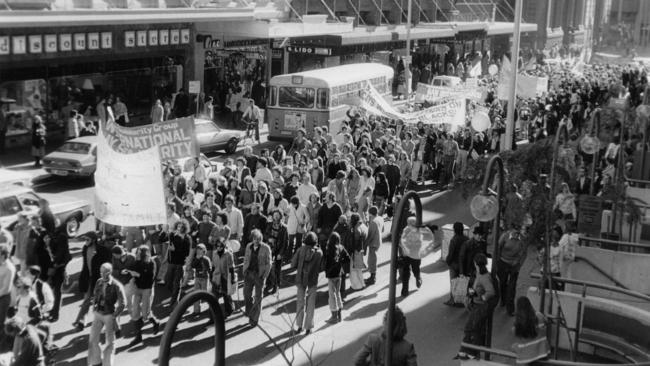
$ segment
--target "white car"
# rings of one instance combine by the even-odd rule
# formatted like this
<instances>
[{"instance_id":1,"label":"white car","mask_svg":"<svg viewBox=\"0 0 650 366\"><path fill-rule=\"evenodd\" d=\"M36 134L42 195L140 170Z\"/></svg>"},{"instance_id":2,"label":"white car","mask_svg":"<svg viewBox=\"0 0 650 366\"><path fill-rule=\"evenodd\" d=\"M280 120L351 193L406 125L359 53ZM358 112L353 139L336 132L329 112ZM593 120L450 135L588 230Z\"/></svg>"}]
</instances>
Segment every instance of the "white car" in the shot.
<instances>
[{"instance_id":1,"label":"white car","mask_svg":"<svg viewBox=\"0 0 650 366\"><path fill-rule=\"evenodd\" d=\"M87 177L94 175L96 168L97 142L98 136L86 136L73 139L67 141L61 146L51 153L45 156L42 161L45 171L56 176L64 176Z\"/></svg>"},{"instance_id":2,"label":"white car","mask_svg":"<svg viewBox=\"0 0 650 366\"><path fill-rule=\"evenodd\" d=\"M38 215L40 207L44 201L48 202L51 210L55 217L59 219L61 229L62 227L70 238L75 237L78 233L81 223L93 213L89 202L74 197L57 195L50 201L46 200L29 188L25 187L16 186L12 188L7 188L0 190L0 223L2 227L11 230L16 223L18 214L24 214L29 216Z\"/></svg>"}]
</instances>

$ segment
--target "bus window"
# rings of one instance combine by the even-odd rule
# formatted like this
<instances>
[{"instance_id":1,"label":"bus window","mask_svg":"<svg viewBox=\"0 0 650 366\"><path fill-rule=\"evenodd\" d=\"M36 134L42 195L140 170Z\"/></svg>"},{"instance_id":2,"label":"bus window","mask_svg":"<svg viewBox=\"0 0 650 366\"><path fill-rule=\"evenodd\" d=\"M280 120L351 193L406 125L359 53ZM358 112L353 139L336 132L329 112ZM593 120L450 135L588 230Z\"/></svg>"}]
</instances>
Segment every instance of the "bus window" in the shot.
<instances>
[{"instance_id":1,"label":"bus window","mask_svg":"<svg viewBox=\"0 0 650 366\"><path fill-rule=\"evenodd\" d=\"M275 106L277 102L277 88L273 86L274 87L271 87L270 99L267 105L271 106Z\"/></svg>"},{"instance_id":2,"label":"bus window","mask_svg":"<svg viewBox=\"0 0 650 366\"><path fill-rule=\"evenodd\" d=\"M326 89L318 89L317 94L317 109L327 109L328 107L328 90Z\"/></svg>"},{"instance_id":3,"label":"bus window","mask_svg":"<svg viewBox=\"0 0 650 366\"><path fill-rule=\"evenodd\" d=\"M301 108L312 109L314 106L315 92L313 88L295 87L280 87L279 92L279 107L297 108Z\"/></svg>"}]
</instances>

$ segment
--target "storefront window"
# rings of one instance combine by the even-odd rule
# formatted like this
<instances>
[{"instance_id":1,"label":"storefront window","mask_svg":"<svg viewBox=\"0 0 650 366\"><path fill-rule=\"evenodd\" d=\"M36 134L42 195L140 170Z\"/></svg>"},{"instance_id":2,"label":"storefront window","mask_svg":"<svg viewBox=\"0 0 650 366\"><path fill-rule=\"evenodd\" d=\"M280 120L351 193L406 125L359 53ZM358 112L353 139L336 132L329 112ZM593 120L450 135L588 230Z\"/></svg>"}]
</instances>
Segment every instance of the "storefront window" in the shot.
<instances>
[{"instance_id":1,"label":"storefront window","mask_svg":"<svg viewBox=\"0 0 650 366\"><path fill-rule=\"evenodd\" d=\"M7 135L12 136L24 134L30 132L34 117L39 114L45 122L47 101L46 84L45 79L36 79L34 80L11 81L0 84L0 98L14 101L8 105L8 109L6 116L8 124L7 129Z\"/></svg>"},{"instance_id":2,"label":"storefront window","mask_svg":"<svg viewBox=\"0 0 650 366\"><path fill-rule=\"evenodd\" d=\"M317 108L320 109L327 109L328 107L329 97L328 93L329 94L327 89L318 89L317 96Z\"/></svg>"},{"instance_id":3,"label":"storefront window","mask_svg":"<svg viewBox=\"0 0 650 366\"><path fill-rule=\"evenodd\" d=\"M79 75L73 75L49 79L51 117L61 123L67 119L71 110L75 110L84 115L86 120L94 121L98 119L96 108L99 101L103 98L109 97L113 104L118 97L127 107L130 125L139 125L151 123L150 116L151 107L157 98L164 102L171 102L173 94L182 86L182 66L173 65L111 72L103 74L98 73Z\"/></svg>"},{"instance_id":4,"label":"storefront window","mask_svg":"<svg viewBox=\"0 0 650 366\"><path fill-rule=\"evenodd\" d=\"M279 87L279 107L299 108L312 109L314 106L315 92L313 88L295 87Z\"/></svg>"}]
</instances>

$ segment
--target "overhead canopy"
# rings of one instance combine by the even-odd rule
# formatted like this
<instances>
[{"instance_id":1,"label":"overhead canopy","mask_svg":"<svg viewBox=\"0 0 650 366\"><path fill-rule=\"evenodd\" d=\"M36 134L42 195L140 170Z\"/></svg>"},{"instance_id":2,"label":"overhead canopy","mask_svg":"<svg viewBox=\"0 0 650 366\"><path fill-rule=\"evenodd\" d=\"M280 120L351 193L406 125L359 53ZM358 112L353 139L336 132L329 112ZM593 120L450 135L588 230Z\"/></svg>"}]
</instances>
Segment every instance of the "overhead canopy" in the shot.
<instances>
[{"instance_id":1,"label":"overhead canopy","mask_svg":"<svg viewBox=\"0 0 650 366\"><path fill-rule=\"evenodd\" d=\"M489 23L487 29L487 35L493 35L512 34L514 31L514 23L510 22L496 22L494 23ZM520 23L520 33L533 32L537 31L537 24L531 23Z\"/></svg>"},{"instance_id":2,"label":"overhead canopy","mask_svg":"<svg viewBox=\"0 0 650 366\"><path fill-rule=\"evenodd\" d=\"M34 27L55 26L103 25L126 24L159 24L185 22L232 21L252 20L254 16L254 9L238 8L219 9L199 8L182 9L172 8L168 9L139 9L117 10L85 10L63 11L0 11L0 28L23 27L27 25Z\"/></svg>"}]
</instances>

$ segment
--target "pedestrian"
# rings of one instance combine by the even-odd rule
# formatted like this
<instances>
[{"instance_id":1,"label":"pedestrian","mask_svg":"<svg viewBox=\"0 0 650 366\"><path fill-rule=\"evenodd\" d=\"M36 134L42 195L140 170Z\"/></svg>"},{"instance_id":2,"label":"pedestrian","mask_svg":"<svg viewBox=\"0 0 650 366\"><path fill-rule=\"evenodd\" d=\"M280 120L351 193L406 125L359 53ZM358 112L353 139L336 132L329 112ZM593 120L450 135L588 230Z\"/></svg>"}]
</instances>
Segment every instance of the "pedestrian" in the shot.
<instances>
[{"instance_id":1,"label":"pedestrian","mask_svg":"<svg viewBox=\"0 0 650 366\"><path fill-rule=\"evenodd\" d=\"M303 244L296 252L292 259L292 268L296 268L296 277L295 281L297 289L297 309L296 322L298 326L296 333L301 333L305 328L305 335L310 334L314 324L313 320L315 308L316 297L316 293L323 254L317 244L318 240L316 233L310 231L305 236Z\"/></svg>"},{"instance_id":2,"label":"pedestrian","mask_svg":"<svg viewBox=\"0 0 650 366\"><path fill-rule=\"evenodd\" d=\"M110 263L112 258L112 254L110 250L106 245L107 241L100 238L97 232L88 232L79 238L85 242L82 248L82 257L83 261L78 284L80 293L84 294L82 303L80 306L79 312L73 325L78 332L83 330L85 326L85 318L90 308L96 284L100 277L100 267L105 263Z\"/></svg>"},{"instance_id":3,"label":"pedestrian","mask_svg":"<svg viewBox=\"0 0 650 366\"><path fill-rule=\"evenodd\" d=\"M32 233L29 235L32 237L31 244L28 248L28 254L26 264L26 266L37 265L45 271L41 275L43 280L47 280L47 272L51 265L51 256L46 246L45 239L49 235L45 229L41 226L41 220L39 216L32 216L31 221L32 225L31 226ZM23 268L23 273L26 272L27 268Z\"/></svg>"},{"instance_id":4,"label":"pedestrian","mask_svg":"<svg viewBox=\"0 0 650 366\"><path fill-rule=\"evenodd\" d=\"M224 212L218 212L215 217L215 222L213 227L209 235L208 239L208 243L211 243L210 248L214 248L218 239L225 243L230 239L232 233L229 225L228 224L228 215ZM207 254L210 259L212 251L209 249Z\"/></svg>"},{"instance_id":5,"label":"pedestrian","mask_svg":"<svg viewBox=\"0 0 650 366\"><path fill-rule=\"evenodd\" d=\"M235 198L229 194L224 198L225 205L225 209L222 211L225 212L227 216L227 224L230 226L231 232L229 240L236 240L241 241L243 237L243 230L244 222L243 218L242 211L234 206Z\"/></svg>"},{"instance_id":6,"label":"pedestrian","mask_svg":"<svg viewBox=\"0 0 650 366\"><path fill-rule=\"evenodd\" d=\"M449 268L450 283L460 276L460 251L465 242L469 239L464 234L464 224L460 222L454 222L453 227L454 235L450 241L448 252L445 261ZM450 294L450 298L444 305L455 306L456 302L451 291Z\"/></svg>"},{"instance_id":7,"label":"pedestrian","mask_svg":"<svg viewBox=\"0 0 650 366\"><path fill-rule=\"evenodd\" d=\"M134 280L131 275L136 259L135 255L125 250L125 248L120 245L116 245L111 249L112 257L112 262L113 271L112 276L120 282L124 289L126 305L125 310L130 314L132 311L132 302L135 289Z\"/></svg>"},{"instance_id":8,"label":"pedestrian","mask_svg":"<svg viewBox=\"0 0 650 366\"><path fill-rule=\"evenodd\" d=\"M393 319L393 331L392 335L387 335L387 330L388 312L384 313L382 331L380 334L371 334L363 345L362 349L358 351L354 357L354 366L383 366L388 364L392 365L407 366L417 366L417 357L413 344L405 339L407 332L406 318L400 307L395 307ZM390 363L386 362L385 358L387 337L392 336L392 359Z\"/></svg>"},{"instance_id":9,"label":"pedestrian","mask_svg":"<svg viewBox=\"0 0 650 366\"><path fill-rule=\"evenodd\" d=\"M136 334L130 345L133 346L142 342L142 329L146 322L151 322L154 336L159 332L160 324L158 320L153 314L151 307L154 296L154 286L156 270L156 266L155 262L152 258L149 246L145 245L141 245L138 249L136 255L137 259L133 265L131 270L127 270L133 278L134 285L133 300L133 305L131 313L131 318L135 328Z\"/></svg>"},{"instance_id":10,"label":"pedestrian","mask_svg":"<svg viewBox=\"0 0 650 366\"><path fill-rule=\"evenodd\" d=\"M254 327L257 325L260 316L263 290L267 278L271 270L271 248L266 244L262 242L263 237L261 232L256 229L251 232L251 242L246 247L243 266L244 280L245 315L249 318L249 324Z\"/></svg>"},{"instance_id":11,"label":"pedestrian","mask_svg":"<svg viewBox=\"0 0 650 366\"><path fill-rule=\"evenodd\" d=\"M416 224L417 220L414 216L407 217L407 224L402 233L400 240L399 252L400 256L399 259L400 263L402 284L401 294L404 298L409 295L409 288L410 274L412 272L416 280L416 286L419 290L422 284L421 274L420 271L421 259L420 255L422 248L422 236Z\"/></svg>"},{"instance_id":12,"label":"pedestrian","mask_svg":"<svg viewBox=\"0 0 650 366\"><path fill-rule=\"evenodd\" d=\"M38 329L33 325L27 323L26 320L17 315L3 322L3 332L13 339L13 361L10 365L23 366L45 366L45 359L43 347Z\"/></svg>"},{"instance_id":13,"label":"pedestrian","mask_svg":"<svg viewBox=\"0 0 650 366\"><path fill-rule=\"evenodd\" d=\"M4 244L11 248L14 246L14 237L10 231L5 228L0 223L0 245Z\"/></svg>"},{"instance_id":14,"label":"pedestrian","mask_svg":"<svg viewBox=\"0 0 650 366\"><path fill-rule=\"evenodd\" d=\"M205 244L199 243L196 247L195 254L190 265L195 277L193 291L208 291L209 277L212 270L212 264L210 259L207 255L207 250ZM196 301L194 304L194 316L198 316L200 313L200 301Z\"/></svg>"},{"instance_id":15,"label":"pedestrian","mask_svg":"<svg viewBox=\"0 0 650 366\"><path fill-rule=\"evenodd\" d=\"M16 269L10 259L10 247L6 244L0 244L0 324L4 324L11 301L11 297L14 290L14 282L13 280L16 275ZM5 342L5 335L4 328L0 326L0 343Z\"/></svg>"},{"instance_id":16,"label":"pedestrian","mask_svg":"<svg viewBox=\"0 0 650 366\"><path fill-rule=\"evenodd\" d=\"M213 294L218 298L223 297L224 303L225 319L233 313L234 309L233 301L231 296L236 290L237 279L235 271L233 252L225 244L225 240L218 238L215 243L215 250L212 257L212 261L214 265L214 270L212 273L212 288Z\"/></svg>"},{"instance_id":17,"label":"pedestrian","mask_svg":"<svg viewBox=\"0 0 650 366\"><path fill-rule=\"evenodd\" d=\"M187 223L184 221L180 221L175 224L174 232L170 233L168 252L167 256L168 262L167 271L165 277L165 283L168 289L171 293L170 308L173 309L181 298L181 285L184 275L184 266L189 255L192 244L192 240L188 232L189 230Z\"/></svg>"},{"instance_id":18,"label":"pedestrian","mask_svg":"<svg viewBox=\"0 0 650 366\"><path fill-rule=\"evenodd\" d=\"M368 211L369 215L368 228L368 233L364 247L366 248L368 255L367 264L368 262L368 270L370 277L365 280L365 285L372 285L376 283L377 260L377 252L381 246L383 229L384 227L384 221L382 217L378 216L379 209L375 206L371 206Z\"/></svg>"},{"instance_id":19,"label":"pedestrian","mask_svg":"<svg viewBox=\"0 0 650 366\"><path fill-rule=\"evenodd\" d=\"M250 240L249 236L253 229L259 229L262 233L266 231L267 222L267 218L261 212L261 203L254 203L251 207L251 211L245 218L244 223L244 227L243 232L247 233L247 237L243 240Z\"/></svg>"},{"instance_id":20,"label":"pedestrian","mask_svg":"<svg viewBox=\"0 0 650 366\"><path fill-rule=\"evenodd\" d=\"M342 321L341 313L343 306L341 294L341 282L342 278L345 274L344 267L349 265L350 259L349 254L341 244L341 239L339 233L333 232L329 237L328 242L324 256L324 260L325 274L328 280L328 302L330 310L332 314L331 318L326 321L332 324Z\"/></svg>"},{"instance_id":21,"label":"pedestrian","mask_svg":"<svg viewBox=\"0 0 650 366\"><path fill-rule=\"evenodd\" d=\"M265 289L265 294L276 293L281 281L281 271L283 256L286 252L286 248L289 241L287 226L283 223L283 213L279 210L274 210L271 215L271 222L266 227L266 231L264 237L270 248L271 247L273 268L270 275L269 280Z\"/></svg>"},{"instance_id":22,"label":"pedestrian","mask_svg":"<svg viewBox=\"0 0 650 366\"><path fill-rule=\"evenodd\" d=\"M125 126L129 123L128 110L126 105L122 101L120 96L117 96L113 105L113 109L115 117L115 121L120 125Z\"/></svg>"},{"instance_id":23,"label":"pedestrian","mask_svg":"<svg viewBox=\"0 0 650 366\"><path fill-rule=\"evenodd\" d=\"M26 266L28 254L29 252L31 255L32 243L35 240L28 216L22 212L17 215L17 222L13 229L13 235L15 246L13 249L13 259L16 265L17 270L24 270Z\"/></svg>"},{"instance_id":24,"label":"pedestrian","mask_svg":"<svg viewBox=\"0 0 650 366\"><path fill-rule=\"evenodd\" d=\"M470 313L465 326L463 341L465 343L483 347L487 346L486 341L487 328L488 322L492 315L493 310L498 300L492 278L487 268L487 258L484 254L480 253L474 257L473 263L476 273L476 277L468 291L468 300L466 306ZM479 353L462 347L456 357L458 359L466 359L478 357Z\"/></svg>"},{"instance_id":25,"label":"pedestrian","mask_svg":"<svg viewBox=\"0 0 650 366\"><path fill-rule=\"evenodd\" d=\"M505 306L508 315L513 316L515 310L514 301L516 290L516 286L520 268L525 260L527 253L526 245L523 241L518 225L514 224L511 229L502 234L498 241L499 251L499 258L497 258L497 277L499 278L501 302L501 306Z\"/></svg>"},{"instance_id":26,"label":"pedestrian","mask_svg":"<svg viewBox=\"0 0 650 366\"><path fill-rule=\"evenodd\" d=\"M9 103L1 98L0 101L0 154L5 154L6 136L10 123L8 115L9 107Z\"/></svg>"},{"instance_id":27,"label":"pedestrian","mask_svg":"<svg viewBox=\"0 0 650 366\"><path fill-rule=\"evenodd\" d=\"M57 224L56 220L57 220L50 207L49 202L45 199L40 198L39 201L39 216L42 227L47 231L45 232L52 234L60 224L60 220Z\"/></svg>"},{"instance_id":28,"label":"pedestrian","mask_svg":"<svg viewBox=\"0 0 650 366\"><path fill-rule=\"evenodd\" d=\"M325 195L325 203L321 207L318 214L318 221L316 227L316 232L319 236L319 242L322 248L324 248L328 238L338 221L340 217L343 213L340 205L335 201L336 199L334 192L328 191Z\"/></svg>"},{"instance_id":29,"label":"pedestrian","mask_svg":"<svg viewBox=\"0 0 650 366\"><path fill-rule=\"evenodd\" d=\"M73 139L79 137L81 131L78 121L77 117L78 113L76 110L71 110L68 117L66 124L66 136L67 140Z\"/></svg>"},{"instance_id":30,"label":"pedestrian","mask_svg":"<svg viewBox=\"0 0 650 366\"><path fill-rule=\"evenodd\" d=\"M295 250L299 248L302 242L303 236L306 232L306 228L309 223L309 214L305 205L300 202L298 196L293 196L290 200L289 212L287 219L288 241L286 248L284 257L288 259L292 257Z\"/></svg>"},{"instance_id":31,"label":"pedestrian","mask_svg":"<svg viewBox=\"0 0 650 366\"><path fill-rule=\"evenodd\" d=\"M247 122L251 127L255 129L255 138L258 142L260 141L259 132L259 126L261 122L261 113L260 108L256 106L253 99L249 99L248 102L249 104L243 114L241 118ZM250 126L247 130L247 137L251 128Z\"/></svg>"},{"instance_id":32,"label":"pedestrian","mask_svg":"<svg viewBox=\"0 0 650 366\"><path fill-rule=\"evenodd\" d=\"M165 120L165 112L164 108L160 99L156 99L154 106L152 108L150 116L151 119L153 124L157 123L162 122Z\"/></svg>"},{"instance_id":33,"label":"pedestrian","mask_svg":"<svg viewBox=\"0 0 650 366\"><path fill-rule=\"evenodd\" d=\"M47 131L42 119L39 115L35 115L32 127L32 147L31 152L35 162L33 167L41 167L41 160L45 155L45 151L47 140Z\"/></svg>"},{"instance_id":34,"label":"pedestrian","mask_svg":"<svg viewBox=\"0 0 650 366\"><path fill-rule=\"evenodd\" d=\"M88 365L97 365L110 366L114 364L114 351L115 329L116 319L125 307L124 291L122 285L116 280L111 275L113 269L111 263L103 263L100 268L101 278L97 282L94 288L93 299L94 318L92 324L88 344ZM99 345L102 329L104 329L105 337L105 343L103 355Z\"/></svg>"},{"instance_id":35,"label":"pedestrian","mask_svg":"<svg viewBox=\"0 0 650 366\"><path fill-rule=\"evenodd\" d=\"M546 319L543 314L535 310L529 299L524 296L522 296L517 299L514 325L512 330L517 340L512 347L516 354L518 364L528 364L546 358L550 353L550 349L546 335Z\"/></svg>"},{"instance_id":36,"label":"pedestrian","mask_svg":"<svg viewBox=\"0 0 650 366\"><path fill-rule=\"evenodd\" d=\"M368 232L368 228L361 220L361 216L357 213L352 213L350 216L350 227L348 233L344 239L344 245L350 254L351 255L350 272L350 285L353 290L360 290L364 288L363 270L366 268L363 258L366 250L365 245Z\"/></svg>"},{"instance_id":37,"label":"pedestrian","mask_svg":"<svg viewBox=\"0 0 650 366\"><path fill-rule=\"evenodd\" d=\"M474 277L476 273L475 274L474 257L480 253L487 255L487 243L483 237L483 230L481 226L477 224L472 231L472 238L464 242L459 251L459 274L468 277Z\"/></svg>"}]
</instances>

